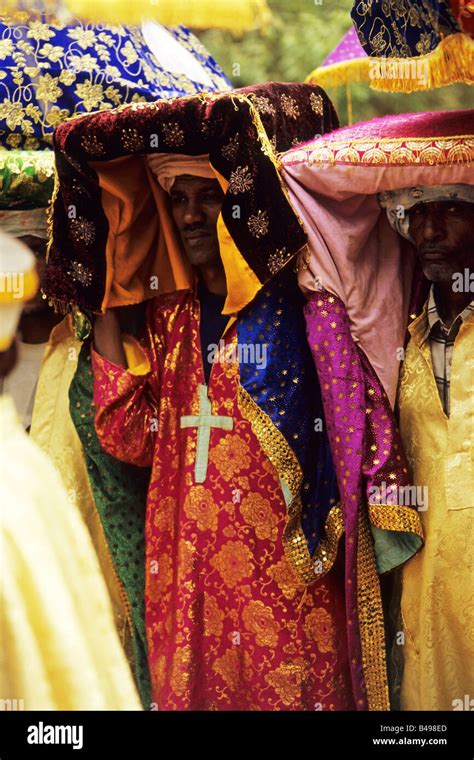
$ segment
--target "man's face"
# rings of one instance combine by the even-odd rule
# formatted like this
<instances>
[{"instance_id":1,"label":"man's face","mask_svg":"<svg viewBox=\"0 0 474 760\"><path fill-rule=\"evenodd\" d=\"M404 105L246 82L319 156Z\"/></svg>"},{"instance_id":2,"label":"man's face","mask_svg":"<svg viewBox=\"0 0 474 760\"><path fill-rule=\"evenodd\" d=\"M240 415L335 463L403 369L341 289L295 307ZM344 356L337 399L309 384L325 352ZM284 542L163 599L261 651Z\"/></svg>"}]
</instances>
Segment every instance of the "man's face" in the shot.
<instances>
[{"instance_id":1,"label":"man's face","mask_svg":"<svg viewBox=\"0 0 474 760\"><path fill-rule=\"evenodd\" d=\"M46 264L46 252L47 240L29 235L20 237L21 241L27 245L34 254L36 259L36 267L40 282L40 287L33 299L24 305L23 310L23 314L38 314L51 311L46 300L42 298L40 290L42 284L44 272Z\"/></svg>"},{"instance_id":2,"label":"man's face","mask_svg":"<svg viewBox=\"0 0 474 760\"><path fill-rule=\"evenodd\" d=\"M203 178L186 175L178 177L173 184L170 195L172 214L180 235L187 258L193 266L199 266L217 261L220 256L216 225L222 205L224 195L217 180Z\"/></svg>"},{"instance_id":3,"label":"man's face","mask_svg":"<svg viewBox=\"0 0 474 760\"><path fill-rule=\"evenodd\" d=\"M461 201L441 201L416 204L409 212L409 232L415 242L417 251L425 276L432 282L442 282L451 281L454 273L463 273L465 268L473 270L474 266L474 204Z\"/></svg>"}]
</instances>

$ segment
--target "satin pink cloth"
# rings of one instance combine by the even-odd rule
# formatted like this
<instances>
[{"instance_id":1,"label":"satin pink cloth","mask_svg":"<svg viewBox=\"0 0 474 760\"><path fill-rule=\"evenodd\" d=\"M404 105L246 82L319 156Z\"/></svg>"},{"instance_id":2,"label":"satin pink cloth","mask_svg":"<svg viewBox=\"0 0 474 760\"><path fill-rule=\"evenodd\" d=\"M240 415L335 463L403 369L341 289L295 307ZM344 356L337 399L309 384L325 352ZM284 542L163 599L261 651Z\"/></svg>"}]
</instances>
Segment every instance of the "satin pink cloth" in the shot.
<instances>
[{"instance_id":1,"label":"satin pink cloth","mask_svg":"<svg viewBox=\"0 0 474 760\"><path fill-rule=\"evenodd\" d=\"M309 268L298 272L301 289L308 295L321 287L339 297L346 307L353 339L365 353L381 381L392 406L395 402L401 354L404 344L415 260L415 249L407 240L402 240L390 226L385 213L378 204L377 195L381 191L413 186L461 183L472 184L472 167L461 163L455 166L368 166L343 163L332 165L309 164L310 151L304 145L285 154L282 159L283 175L288 187L290 201L303 222L309 239Z\"/></svg>"}]
</instances>

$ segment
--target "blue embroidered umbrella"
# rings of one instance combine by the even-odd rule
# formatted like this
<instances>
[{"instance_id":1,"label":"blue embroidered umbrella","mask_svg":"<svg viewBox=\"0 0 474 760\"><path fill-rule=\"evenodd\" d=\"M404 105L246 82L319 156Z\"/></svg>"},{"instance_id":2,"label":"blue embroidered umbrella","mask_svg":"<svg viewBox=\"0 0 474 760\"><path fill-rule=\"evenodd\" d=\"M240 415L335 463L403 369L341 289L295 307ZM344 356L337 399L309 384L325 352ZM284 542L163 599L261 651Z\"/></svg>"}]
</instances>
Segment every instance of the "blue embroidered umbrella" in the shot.
<instances>
[{"instance_id":1,"label":"blue embroidered umbrella","mask_svg":"<svg viewBox=\"0 0 474 760\"><path fill-rule=\"evenodd\" d=\"M361 45L369 57L368 76L372 88L380 91L410 92L426 90L459 82L470 84L474 83L474 48L472 16L472 4L451 0L405 0L395 3L388 0L355 0L351 14Z\"/></svg>"},{"instance_id":2,"label":"blue embroidered umbrella","mask_svg":"<svg viewBox=\"0 0 474 760\"><path fill-rule=\"evenodd\" d=\"M0 16L0 147L31 150L51 145L53 130L62 120L81 113L112 108L133 101L146 101L192 94L202 91L226 90L231 88L230 82L216 62L196 37L185 27L166 28L154 22L146 22L134 27L94 25L81 22L64 23L55 17L44 13L17 13L12 17Z\"/></svg>"}]
</instances>

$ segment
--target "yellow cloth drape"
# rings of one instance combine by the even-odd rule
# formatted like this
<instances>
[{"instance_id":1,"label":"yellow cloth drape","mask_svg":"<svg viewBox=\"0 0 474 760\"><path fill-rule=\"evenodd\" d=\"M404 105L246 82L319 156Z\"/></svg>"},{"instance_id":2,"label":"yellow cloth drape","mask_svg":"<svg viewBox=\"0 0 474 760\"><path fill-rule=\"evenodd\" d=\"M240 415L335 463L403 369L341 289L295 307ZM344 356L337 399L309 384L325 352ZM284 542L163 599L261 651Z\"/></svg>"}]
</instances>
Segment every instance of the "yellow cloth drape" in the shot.
<instances>
[{"instance_id":1,"label":"yellow cloth drape","mask_svg":"<svg viewBox=\"0 0 474 760\"><path fill-rule=\"evenodd\" d=\"M239 0L237 7L226 0L135 0L131 2L127 0L45 0L44 4L48 11L63 16L67 12L76 18L87 21L117 24L135 24L144 19L151 19L165 25L171 26L183 24L194 29L221 28L241 33L255 27L263 27L270 23L271 13L265 0ZM1 8L10 12L24 10L24 4L16 0L4 0Z\"/></svg>"},{"instance_id":2,"label":"yellow cloth drape","mask_svg":"<svg viewBox=\"0 0 474 760\"><path fill-rule=\"evenodd\" d=\"M401 707L405 710L444 710L463 709L466 695L474 695L474 568L473 564L474 510L474 317L462 324L455 342L451 372L451 414L448 419L443 411L433 373L429 341L422 340L426 324L426 311L411 325L412 338L408 346L402 373L399 400L401 432L416 486L427 486L428 508L420 513L425 535L425 546L403 569L403 585L401 607L405 638L403 650L405 662L401 694Z\"/></svg>"},{"instance_id":3,"label":"yellow cloth drape","mask_svg":"<svg viewBox=\"0 0 474 760\"><path fill-rule=\"evenodd\" d=\"M110 596L117 630L122 644L131 663L133 663L131 621L125 599L125 593L117 576L110 554L99 514L96 508L80 441L69 413L69 388L77 367L77 358L81 349L81 342L74 337L71 314L69 315L52 330L43 358L38 380L30 436L47 455L61 476L69 496L75 502L89 531Z\"/></svg>"},{"instance_id":4,"label":"yellow cloth drape","mask_svg":"<svg viewBox=\"0 0 474 760\"><path fill-rule=\"evenodd\" d=\"M47 457L24 432L17 418L12 400L9 396L0 398L0 638L0 699L8 710L9 700L17 700L16 706L28 710L140 710L140 704L127 661L115 629L109 598L89 535L77 509L69 499L59 475Z\"/></svg>"}]
</instances>

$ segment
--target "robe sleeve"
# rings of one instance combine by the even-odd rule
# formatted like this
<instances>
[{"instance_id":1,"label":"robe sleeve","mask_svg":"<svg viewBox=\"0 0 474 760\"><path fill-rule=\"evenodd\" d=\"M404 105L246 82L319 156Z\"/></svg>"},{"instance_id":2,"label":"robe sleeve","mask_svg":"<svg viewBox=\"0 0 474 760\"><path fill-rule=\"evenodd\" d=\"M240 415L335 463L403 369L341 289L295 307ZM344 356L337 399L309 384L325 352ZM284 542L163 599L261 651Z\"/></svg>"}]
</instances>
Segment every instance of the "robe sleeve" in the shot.
<instances>
[{"instance_id":1,"label":"robe sleeve","mask_svg":"<svg viewBox=\"0 0 474 760\"><path fill-rule=\"evenodd\" d=\"M117 459L138 466L148 467L152 466L155 437L158 423L159 405L157 378L160 372L157 352L157 340L155 334L155 339L145 348L133 338L125 337L124 348L129 368L126 369L109 361L92 349L92 363L94 378L95 425L100 443L104 450Z\"/></svg>"}]
</instances>

